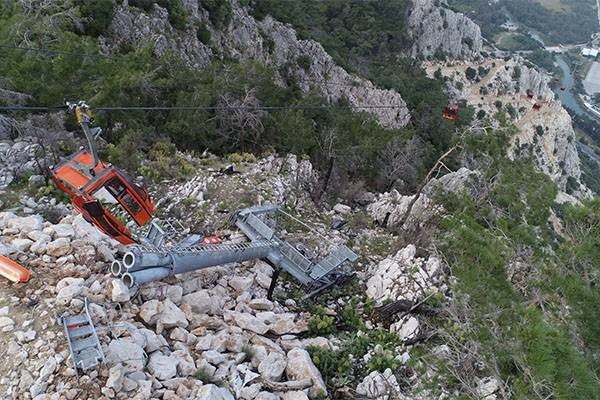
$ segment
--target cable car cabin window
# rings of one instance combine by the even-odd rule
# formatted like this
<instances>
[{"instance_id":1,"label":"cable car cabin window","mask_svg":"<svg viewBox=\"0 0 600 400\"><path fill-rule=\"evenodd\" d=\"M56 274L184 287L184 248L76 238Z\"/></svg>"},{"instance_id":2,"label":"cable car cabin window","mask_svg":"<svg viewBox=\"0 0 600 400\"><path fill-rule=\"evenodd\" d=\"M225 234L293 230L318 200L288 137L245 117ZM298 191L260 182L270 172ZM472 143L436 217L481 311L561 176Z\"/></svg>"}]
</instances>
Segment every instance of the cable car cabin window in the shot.
<instances>
[{"instance_id":1,"label":"cable car cabin window","mask_svg":"<svg viewBox=\"0 0 600 400\"><path fill-rule=\"evenodd\" d=\"M145 190L141 188L141 187L134 183L132 183L132 187L140 197L142 199L145 201L148 197L148 195Z\"/></svg>"},{"instance_id":2,"label":"cable car cabin window","mask_svg":"<svg viewBox=\"0 0 600 400\"><path fill-rule=\"evenodd\" d=\"M121 199L121 200L126 207L128 209L134 214L138 214L141 210L141 208L139 204L131 197L129 193L126 193Z\"/></svg>"},{"instance_id":3,"label":"cable car cabin window","mask_svg":"<svg viewBox=\"0 0 600 400\"><path fill-rule=\"evenodd\" d=\"M111 193L115 199L116 199L120 198L123 193L126 189L125 187L120 180L115 178L115 179L110 180L106 185L107 190Z\"/></svg>"}]
</instances>

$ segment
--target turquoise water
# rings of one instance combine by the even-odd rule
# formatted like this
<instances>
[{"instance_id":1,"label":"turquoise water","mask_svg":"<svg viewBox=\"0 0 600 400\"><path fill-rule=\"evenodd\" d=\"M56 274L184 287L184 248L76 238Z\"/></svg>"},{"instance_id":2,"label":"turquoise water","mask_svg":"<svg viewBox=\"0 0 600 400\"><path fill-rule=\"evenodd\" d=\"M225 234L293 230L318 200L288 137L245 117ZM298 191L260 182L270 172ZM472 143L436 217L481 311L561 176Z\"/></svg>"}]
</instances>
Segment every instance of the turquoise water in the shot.
<instances>
[{"instance_id":1,"label":"turquoise water","mask_svg":"<svg viewBox=\"0 0 600 400\"><path fill-rule=\"evenodd\" d=\"M556 60L557 64L562 71L563 75L561 82L554 90L563 105L580 115L585 114L589 115L578 102L577 99L572 91L575 82L569 66L565 60L560 55L556 55ZM560 90L560 86L564 87L566 90Z\"/></svg>"}]
</instances>

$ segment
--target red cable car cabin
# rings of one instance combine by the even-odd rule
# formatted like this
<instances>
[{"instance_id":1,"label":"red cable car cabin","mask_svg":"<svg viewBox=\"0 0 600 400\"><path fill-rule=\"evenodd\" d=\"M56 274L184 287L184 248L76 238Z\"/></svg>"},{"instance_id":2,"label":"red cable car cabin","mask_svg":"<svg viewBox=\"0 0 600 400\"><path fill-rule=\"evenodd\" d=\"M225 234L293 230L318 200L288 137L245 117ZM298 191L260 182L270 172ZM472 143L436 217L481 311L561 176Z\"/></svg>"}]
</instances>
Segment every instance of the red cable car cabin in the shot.
<instances>
[{"instance_id":1,"label":"red cable car cabin","mask_svg":"<svg viewBox=\"0 0 600 400\"><path fill-rule=\"evenodd\" d=\"M459 108L458 104L449 104L442 112L442 117L449 120L454 121L456 120L458 116L458 112Z\"/></svg>"},{"instance_id":2,"label":"red cable car cabin","mask_svg":"<svg viewBox=\"0 0 600 400\"><path fill-rule=\"evenodd\" d=\"M94 225L107 235L126 245L136 242L129 230L94 197L101 189L106 189L114 199L133 219L140 226L146 224L152 217L155 207L147 191L130 181L124 172L109 164L98 160L95 167L93 155L84 150L80 150L51 170L53 179L61 190L68 194L75 209L80 212L87 221Z\"/></svg>"}]
</instances>

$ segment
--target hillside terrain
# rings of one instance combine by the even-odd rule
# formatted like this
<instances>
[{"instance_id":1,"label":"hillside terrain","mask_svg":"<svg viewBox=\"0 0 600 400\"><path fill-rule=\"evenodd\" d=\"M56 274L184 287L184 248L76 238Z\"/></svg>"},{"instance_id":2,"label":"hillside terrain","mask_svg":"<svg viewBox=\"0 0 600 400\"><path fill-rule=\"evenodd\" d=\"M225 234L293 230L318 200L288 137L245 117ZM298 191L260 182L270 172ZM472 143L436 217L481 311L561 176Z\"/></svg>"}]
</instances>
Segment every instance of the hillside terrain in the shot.
<instances>
[{"instance_id":1,"label":"hillside terrain","mask_svg":"<svg viewBox=\"0 0 600 400\"><path fill-rule=\"evenodd\" d=\"M502 37L501 33L507 30L502 26L508 21L522 26L517 33L512 33L520 42L520 50L527 50L527 47L535 46L535 41L527 37L529 30L539 34L547 45L570 44L578 44L587 42L592 34L597 33L598 23L598 14L596 0L503 0L492 2L481 0L451 0L447 3L453 8L466 14L477 22L483 29L484 34L488 39L499 43L498 39Z\"/></svg>"},{"instance_id":2,"label":"hillside terrain","mask_svg":"<svg viewBox=\"0 0 600 400\"><path fill-rule=\"evenodd\" d=\"M298 400L307 399L600 399L600 331L598 301L600 203L586 174L572 119L550 89L552 75L516 53L497 56L486 40L503 21L494 10L501 6L555 43L559 32L547 29L529 11L559 22L568 43L587 35L591 5L586 1L499 2L418 0L364 1L180 0L16 1L0 2L0 253L30 269L32 276L27 284L0 280L0 344L6 361L0 365L0 399L109 399ZM249 240L228 219L238 208L277 203L290 219L277 222L295 247L308 254L344 243L358 255L351 279L305 301L305 289L290 275L282 273L269 300L268 291L276 271L264 260L231 263L183 274L129 289L109 269L128 249L90 225L49 178L49 168L85 144L79 125L63 100L86 100L103 132L98 139L100 158L124 169L155 199L158 219L173 222L181 234L217 235L238 244ZM101 366L77 375L58 315L81 313L87 299L105 357ZM456 121L441 116L449 104L459 105ZM585 15L576 29L566 28L571 14ZM144 235L144 229L129 225L135 234Z\"/></svg>"}]
</instances>

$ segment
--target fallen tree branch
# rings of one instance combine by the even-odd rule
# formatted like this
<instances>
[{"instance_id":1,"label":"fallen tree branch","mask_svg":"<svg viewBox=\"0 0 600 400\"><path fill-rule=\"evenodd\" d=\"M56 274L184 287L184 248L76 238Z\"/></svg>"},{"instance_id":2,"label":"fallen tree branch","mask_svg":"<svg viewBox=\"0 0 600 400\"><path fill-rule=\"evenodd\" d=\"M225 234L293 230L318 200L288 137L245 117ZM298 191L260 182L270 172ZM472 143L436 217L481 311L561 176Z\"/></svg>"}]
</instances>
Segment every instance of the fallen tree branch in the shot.
<instances>
[{"instance_id":1,"label":"fallen tree branch","mask_svg":"<svg viewBox=\"0 0 600 400\"><path fill-rule=\"evenodd\" d=\"M420 313L431 315L439 314L439 310L429 306L425 306L424 303L436 293L432 293L417 303L407 300L401 299L385 305L375 308L372 315L374 319L381 322L388 321L396 314L399 312L403 312L400 319L414 311Z\"/></svg>"},{"instance_id":2,"label":"fallen tree branch","mask_svg":"<svg viewBox=\"0 0 600 400\"><path fill-rule=\"evenodd\" d=\"M264 378L260 378L259 381L266 387L272 390L277 391L294 391L303 390L312 386L313 384L311 379L309 378L297 381L275 382L269 380Z\"/></svg>"}]
</instances>

